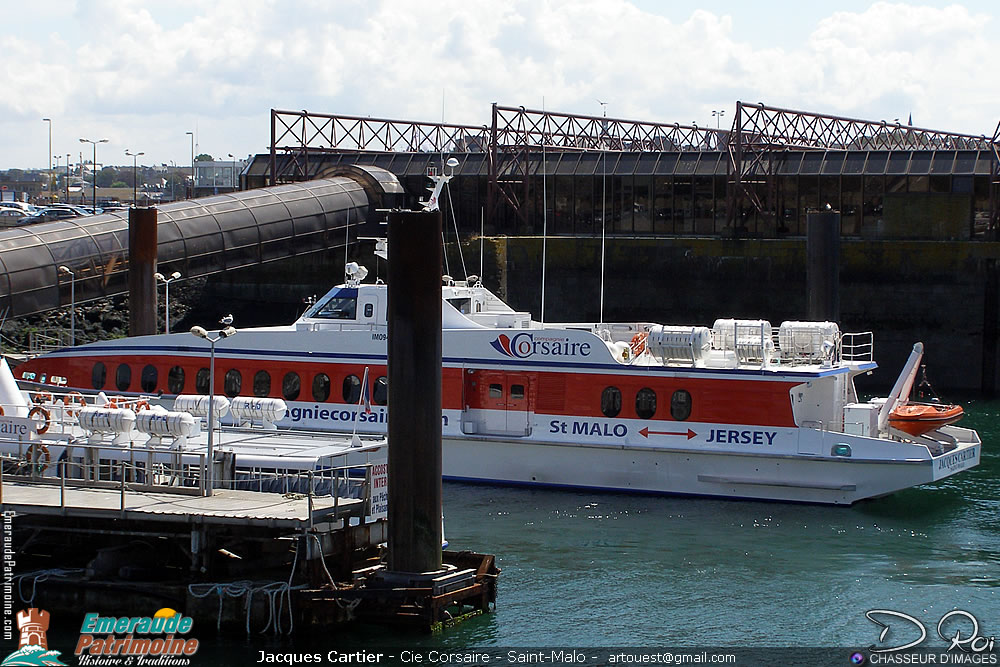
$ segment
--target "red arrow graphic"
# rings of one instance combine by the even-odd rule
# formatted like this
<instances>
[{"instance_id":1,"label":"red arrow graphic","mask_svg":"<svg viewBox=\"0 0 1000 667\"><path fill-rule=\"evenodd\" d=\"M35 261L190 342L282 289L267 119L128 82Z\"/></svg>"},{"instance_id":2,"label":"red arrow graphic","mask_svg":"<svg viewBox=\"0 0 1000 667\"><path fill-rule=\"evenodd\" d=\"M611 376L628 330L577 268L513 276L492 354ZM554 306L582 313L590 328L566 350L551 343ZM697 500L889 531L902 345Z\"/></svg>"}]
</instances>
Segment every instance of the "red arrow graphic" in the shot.
<instances>
[{"instance_id":1,"label":"red arrow graphic","mask_svg":"<svg viewBox=\"0 0 1000 667\"><path fill-rule=\"evenodd\" d=\"M687 436L688 441L697 435L695 432L689 429L685 432L669 432L651 431L647 428L642 428L639 432L642 436L647 438L651 435Z\"/></svg>"}]
</instances>

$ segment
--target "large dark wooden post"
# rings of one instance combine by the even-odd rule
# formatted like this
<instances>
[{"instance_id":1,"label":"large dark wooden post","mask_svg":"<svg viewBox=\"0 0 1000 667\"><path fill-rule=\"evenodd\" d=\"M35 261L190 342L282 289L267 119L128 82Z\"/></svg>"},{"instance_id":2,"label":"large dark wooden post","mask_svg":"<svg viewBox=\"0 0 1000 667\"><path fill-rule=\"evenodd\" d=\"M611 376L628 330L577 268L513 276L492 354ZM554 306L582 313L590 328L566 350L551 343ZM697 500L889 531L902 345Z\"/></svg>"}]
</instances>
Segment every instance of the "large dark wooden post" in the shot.
<instances>
[{"instance_id":1,"label":"large dark wooden post","mask_svg":"<svg viewBox=\"0 0 1000 667\"><path fill-rule=\"evenodd\" d=\"M442 352L441 301L442 224L440 212L395 211L388 214L389 259L387 281L388 303L388 429L389 444L388 511L388 570L392 572L423 573L442 570L442 471L441 362Z\"/></svg>"},{"instance_id":2,"label":"large dark wooden post","mask_svg":"<svg viewBox=\"0 0 1000 667\"><path fill-rule=\"evenodd\" d=\"M839 288L840 248L840 231L841 215L838 211L807 212L807 278L808 300L808 319L814 321L824 321L839 322L840 314Z\"/></svg>"},{"instance_id":3,"label":"large dark wooden post","mask_svg":"<svg viewBox=\"0 0 1000 667\"><path fill-rule=\"evenodd\" d=\"M131 207L129 211L129 271L128 275L129 297L129 336L156 334L156 285L154 277L157 259L157 209Z\"/></svg>"}]
</instances>

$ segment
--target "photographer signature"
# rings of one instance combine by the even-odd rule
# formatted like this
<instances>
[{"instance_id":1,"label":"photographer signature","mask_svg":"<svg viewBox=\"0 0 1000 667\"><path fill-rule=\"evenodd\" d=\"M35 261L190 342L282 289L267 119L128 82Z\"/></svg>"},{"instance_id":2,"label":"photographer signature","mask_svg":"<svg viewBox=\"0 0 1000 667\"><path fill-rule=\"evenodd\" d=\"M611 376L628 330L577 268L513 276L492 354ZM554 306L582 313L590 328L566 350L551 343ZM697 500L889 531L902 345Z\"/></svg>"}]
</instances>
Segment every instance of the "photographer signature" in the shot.
<instances>
[{"instance_id":1,"label":"photographer signature","mask_svg":"<svg viewBox=\"0 0 1000 667\"><path fill-rule=\"evenodd\" d=\"M956 649L973 653L990 652L994 650L995 640L993 636L986 637L980 634L979 622L973 614L962 610L952 610L941 617L936 628L939 637L949 643L948 651ZM884 653L907 650L918 646L927 639L927 629L921 621L910 615L899 611L875 609L865 613L866 617L881 628L878 641L883 642L890 630L890 620L883 621L876 617L888 617L906 622L919 631L919 637L908 643L897 646L878 648L873 644L869 649L872 653ZM946 634L946 626L955 631L950 636ZM963 629L970 631L963 635Z\"/></svg>"}]
</instances>

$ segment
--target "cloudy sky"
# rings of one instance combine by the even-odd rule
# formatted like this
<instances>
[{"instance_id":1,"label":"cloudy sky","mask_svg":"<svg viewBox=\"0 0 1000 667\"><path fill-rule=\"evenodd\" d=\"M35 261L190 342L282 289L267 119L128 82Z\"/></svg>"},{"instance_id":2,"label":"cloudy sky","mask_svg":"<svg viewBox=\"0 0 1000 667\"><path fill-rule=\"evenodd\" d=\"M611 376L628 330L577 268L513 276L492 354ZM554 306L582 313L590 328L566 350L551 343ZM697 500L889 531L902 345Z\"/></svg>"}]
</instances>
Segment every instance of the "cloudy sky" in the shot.
<instances>
[{"instance_id":1,"label":"cloudy sky","mask_svg":"<svg viewBox=\"0 0 1000 667\"><path fill-rule=\"evenodd\" d=\"M736 100L876 120L912 117L915 126L992 136L1000 116L1000 74L993 60L1000 49L996 4L993 0L894 2L840 0L836 3L734 0L687 3L664 0L216 0L174 0L154 3L135 0L39 0L2 4L0 122L0 169L48 167L48 118L52 118L52 153L88 157L92 149L78 138L110 139L98 148L98 163L130 164L123 151L143 151L142 164L190 163L190 130L197 133L197 150L220 158L267 151L270 108L482 125L489 121L491 103L559 111L599 116L604 99L609 117L713 125L712 110L725 109L724 124L731 121Z\"/></svg>"}]
</instances>

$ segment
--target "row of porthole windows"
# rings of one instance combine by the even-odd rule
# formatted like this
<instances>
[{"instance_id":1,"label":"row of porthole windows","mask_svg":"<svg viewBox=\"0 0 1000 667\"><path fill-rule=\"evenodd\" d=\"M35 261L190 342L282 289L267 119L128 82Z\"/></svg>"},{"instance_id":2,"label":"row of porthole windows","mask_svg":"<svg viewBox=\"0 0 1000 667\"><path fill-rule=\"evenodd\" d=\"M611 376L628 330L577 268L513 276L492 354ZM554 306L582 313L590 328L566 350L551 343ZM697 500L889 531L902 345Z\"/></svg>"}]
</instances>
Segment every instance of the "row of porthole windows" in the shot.
<instances>
[{"instance_id":1,"label":"row of porthole windows","mask_svg":"<svg viewBox=\"0 0 1000 667\"><path fill-rule=\"evenodd\" d=\"M642 388L636 393L635 402L635 413L641 419L650 419L655 415L657 408L657 395L655 391L649 388ZM682 388L673 392L670 403L670 414L673 419L681 421L688 419L692 409L692 401L690 393ZM608 418L618 417L622 408L622 394L620 388L609 386L603 390L601 397L601 411Z\"/></svg>"},{"instance_id":2,"label":"row of porthole windows","mask_svg":"<svg viewBox=\"0 0 1000 667\"><path fill-rule=\"evenodd\" d=\"M360 402L363 380L352 374L344 377L342 384L342 399L349 404ZM301 393L301 379L298 373L291 371L284 374L281 381L281 395L286 400L297 400ZM319 402L327 401L331 393L332 381L326 373L317 373L313 378L311 390L313 400ZM240 396L243 386L243 374L237 369L230 369L223 375L223 392L230 397ZM260 369L254 375L252 381L252 395L258 397L270 396L272 382L270 372ZM167 373L167 391L172 394L184 393L186 375L184 368L174 365ZM152 364L143 367L140 373L140 391L153 394L157 389L159 372ZM378 376L374 381L371 392L371 402L377 405L387 405L387 376ZM131 386L132 370L128 364L119 364L115 370L115 386L118 391L128 391ZM107 379L107 369L104 363L97 361L92 370L92 387L97 390L104 389ZM202 394L209 394L210 372L208 368L200 368L195 375L195 392Z\"/></svg>"}]
</instances>

